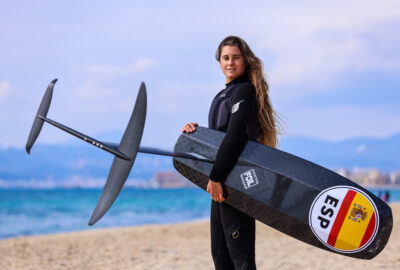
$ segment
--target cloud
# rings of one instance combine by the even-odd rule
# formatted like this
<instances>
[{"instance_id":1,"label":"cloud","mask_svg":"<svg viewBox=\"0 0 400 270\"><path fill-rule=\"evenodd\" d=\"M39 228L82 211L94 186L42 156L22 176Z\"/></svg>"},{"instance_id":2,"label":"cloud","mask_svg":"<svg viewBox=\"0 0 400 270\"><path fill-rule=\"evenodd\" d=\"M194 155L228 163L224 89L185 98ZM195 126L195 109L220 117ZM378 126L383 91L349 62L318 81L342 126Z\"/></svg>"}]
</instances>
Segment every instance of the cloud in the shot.
<instances>
[{"instance_id":1,"label":"cloud","mask_svg":"<svg viewBox=\"0 0 400 270\"><path fill-rule=\"evenodd\" d=\"M400 116L397 112L399 107L395 105L390 106L385 104L383 105L372 105L368 107L352 105L340 105L313 107L305 107L299 106L294 110L280 111L285 116L286 128L286 134L291 135L301 135L310 136L316 138L334 141L339 141L344 139L367 136L381 138L390 136L396 133L400 132Z\"/></svg>"},{"instance_id":2,"label":"cloud","mask_svg":"<svg viewBox=\"0 0 400 270\"><path fill-rule=\"evenodd\" d=\"M276 110L287 119L288 135L299 134L333 140L361 135L372 136L383 136L399 132L400 121L397 94L387 94L398 90L400 67L400 37L397 33L400 26L400 1L349 1L337 0L333 1L253 1L238 8L239 2L233 1L186 3L175 1L153 5L144 2L98 5L92 0L77 8L67 1L61 8L51 1L41 6L30 4L21 10L20 5L11 2L4 6L4 14L0 18L0 34L7 42L0 43L1 75L8 80L0 80L0 125L9 132L2 135L0 143L7 145L23 145L47 82L55 76L63 80L57 87L49 116L90 134L113 128L125 127L131 113L140 81L144 80L148 87L148 107L147 134L155 134L159 125L164 125L162 131L174 129L173 125L181 127L183 121L201 119L205 124L211 100L224 85L215 81L222 79L213 56L218 43L224 36L235 34L243 37L263 61L271 84L271 97ZM39 137L44 141L59 140L61 133L50 128ZM363 88L371 82L359 82L371 75L375 77L366 93ZM371 92L372 101L363 107L360 101ZM339 98L334 91L341 85L346 85ZM376 106L375 96L379 96L380 107ZM385 80L384 91L379 82ZM322 107L328 103L335 106Z\"/></svg>"},{"instance_id":3,"label":"cloud","mask_svg":"<svg viewBox=\"0 0 400 270\"><path fill-rule=\"evenodd\" d=\"M65 103L75 105L73 106L68 106L65 112L70 118L74 119L75 123L87 128L87 127L98 132L106 127L110 127L112 128L120 126L121 118L123 119L129 116L134 105L136 95L129 90L123 87L117 87L113 84L105 84L104 86L92 81L85 81L77 86L71 94L65 97ZM101 117L107 125L103 126L98 122ZM87 122L91 122L88 126ZM82 117L83 114L87 117Z\"/></svg>"},{"instance_id":4,"label":"cloud","mask_svg":"<svg viewBox=\"0 0 400 270\"><path fill-rule=\"evenodd\" d=\"M249 19L261 27L254 28L258 31L252 35L259 49L266 50L273 55L271 63L266 63L272 83L278 86L306 84L310 85L331 83L343 72L363 72L367 71L400 72L400 52L397 44L400 44L400 36L396 34L400 24L400 2L396 1L377 2L373 1L330 1L326 2L304 1L302 5L276 6L271 8L274 12L269 12L267 16L261 16L265 9L261 9ZM305 93L294 92L287 95L300 95ZM315 92L316 88L306 88L305 88Z\"/></svg>"},{"instance_id":5,"label":"cloud","mask_svg":"<svg viewBox=\"0 0 400 270\"><path fill-rule=\"evenodd\" d=\"M98 86L97 84L91 81L86 81L79 85L78 85L76 89L73 93L74 96L79 99L92 100L90 101L97 100L104 100L104 99L108 100L118 98L119 94L118 91L111 89Z\"/></svg>"},{"instance_id":6,"label":"cloud","mask_svg":"<svg viewBox=\"0 0 400 270\"><path fill-rule=\"evenodd\" d=\"M116 65L109 65L103 64L91 65L80 68L77 70L84 76L89 80L99 81L102 82L107 81L111 81L120 77L132 76L139 73L149 69L155 66L157 62L153 59L145 58L140 58L136 60L131 64L126 66Z\"/></svg>"},{"instance_id":7,"label":"cloud","mask_svg":"<svg viewBox=\"0 0 400 270\"><path fill-rule=\"evenodd\" d=\"M25 93L20 90L13 81L3 80L0 84L0 124L1 128L0 147L6 147L14 145L23 145L26 141L34 116L37 110L37 106L32 113L30 110L32 94L29 92Z\"/></svg>"},{"instance_id":8,"label":"cloud","mask_svg":"<svg viewBox=\"0 0 400 270\"><path fill-rule=\"evenodd\" d=\"M158 90L155 91L154 94L150 93L149 100L153 105L153 110L159 113L173 114L180 113L184 113L189 110L192 112L207 112L213 98L218 91L224 88L224 85L219 83L174 83L166 82L161 85Z\"/></svg>"},{"instance_id":9,"label":"cloud","mask_svg":"<svg viewBox=\"0 0 400 270\"><path fill-rule=\"evenodd\" d=\"M5 81L0 82L0 101L8 100L6 99L11 96L14 91L15 93L15 89L8 80L3 80Z\"/></svg>"},{"instance_id":10,"label":"cloud","mask_svg":"<svg viewBox=\"0 0 400 270\"><path fill-rule=\"evenodd\" d=\"M75 68L74 71L78 71L83 76L84 80L78 83L71 95L68 98L68 102L82 108L85 112L93 115L106 114L110 115L130 112L135 96L132 92L132 86L129 84L132 83L132 76L147 71L156 65L156 60L147 58L139 58L131 64L126 66L120 65L108 65L104 64L92 65L88 65L81 68ZM74 114L74 111L69 112Z\"/></svg>"}]
</instances>

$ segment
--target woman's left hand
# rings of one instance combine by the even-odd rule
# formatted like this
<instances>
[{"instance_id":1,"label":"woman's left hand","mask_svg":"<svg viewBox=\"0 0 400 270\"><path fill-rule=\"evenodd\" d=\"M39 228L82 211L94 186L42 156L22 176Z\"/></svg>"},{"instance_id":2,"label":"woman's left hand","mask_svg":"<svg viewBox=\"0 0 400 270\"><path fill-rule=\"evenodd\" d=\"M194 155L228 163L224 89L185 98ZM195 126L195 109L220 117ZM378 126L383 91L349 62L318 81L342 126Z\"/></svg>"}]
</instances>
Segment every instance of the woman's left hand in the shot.
<instances>
[{"instance_id":1,"label":"woman's left hand","mask_svg":"<svg viewBox=\"0 0 400 270\"><path fill-rule=\"evenodd\" d=\"M211 180L209 180L207 187L207 191L211 196L213 200L218 202L222 202L226 199L223 196L223 190L221 182L215 182Z\"/></svg>"}]
</instances>

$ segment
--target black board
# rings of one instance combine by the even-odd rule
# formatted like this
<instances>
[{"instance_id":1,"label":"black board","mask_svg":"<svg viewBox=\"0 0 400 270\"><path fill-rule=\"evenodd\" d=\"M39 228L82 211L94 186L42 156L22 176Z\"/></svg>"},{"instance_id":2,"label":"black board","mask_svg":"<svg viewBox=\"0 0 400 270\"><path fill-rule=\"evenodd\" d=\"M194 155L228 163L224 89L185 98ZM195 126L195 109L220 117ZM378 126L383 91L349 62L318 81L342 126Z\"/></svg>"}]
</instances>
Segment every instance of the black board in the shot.
<instances>
[{"instance_id":1,"label":"black board","mask_svg":"<svg viewBox=\"0 0 400 270\"><path fill-rule=\"evenodd\" d=\"M390 207L370 192L346 178L334 172L306 160L279 150L265 146L249 140L236 165L224 183L224 190L227 195L226 203L249 215L267 225L308 244L333 252L362 259L371 259L381 252L388 240L392 229L392 213ZM196 131L192 133L181 133L173 151L190 153L214 160L220 144L224 138L225 133L198 126ZM175 169L185 177L206 191L209 176L213 163L184 158L174 157L173 162Z\"/></svg>"}]
</instances>

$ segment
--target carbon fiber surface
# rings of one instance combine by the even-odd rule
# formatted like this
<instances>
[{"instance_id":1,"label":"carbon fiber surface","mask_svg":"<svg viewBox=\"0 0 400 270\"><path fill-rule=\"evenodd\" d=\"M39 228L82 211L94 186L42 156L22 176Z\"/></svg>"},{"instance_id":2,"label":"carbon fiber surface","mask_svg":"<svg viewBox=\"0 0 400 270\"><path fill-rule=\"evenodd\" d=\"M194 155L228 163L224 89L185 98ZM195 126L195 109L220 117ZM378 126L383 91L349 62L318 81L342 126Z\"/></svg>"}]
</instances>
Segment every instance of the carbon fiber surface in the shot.
<instances>
[{"instance_id":1,"label":"carbon fiber surface","mask_svg":"<svg viewBox=\"0 0 400 270\"><path fill-rule=\"evenodd\" d=\"M290 154L254 142L250 140L243 151L237 164L224 183L224 188L227 195L226 202L236 208L262 222L280 231L297 239L323 249L345 255L363 259L370 259L374 257L385 247L392 229L392 215L390 207L371 193L349 180L325 168ZM334 186L340 186L353 187L368 195L376 206L377 223L374 237L360 250L349 252L331 249L318 238L310 227L310 209L321 192ZM190 134L184 133L178 139L174 151L195 153L214 160L219 146L225 135L224 133L198 126L196 132ZM181 158L173 158L174 166L182 175L200 187L205 190L208 182L208 176L211 171L212 164L206 162Z\"/></svg>"}]
</instances>

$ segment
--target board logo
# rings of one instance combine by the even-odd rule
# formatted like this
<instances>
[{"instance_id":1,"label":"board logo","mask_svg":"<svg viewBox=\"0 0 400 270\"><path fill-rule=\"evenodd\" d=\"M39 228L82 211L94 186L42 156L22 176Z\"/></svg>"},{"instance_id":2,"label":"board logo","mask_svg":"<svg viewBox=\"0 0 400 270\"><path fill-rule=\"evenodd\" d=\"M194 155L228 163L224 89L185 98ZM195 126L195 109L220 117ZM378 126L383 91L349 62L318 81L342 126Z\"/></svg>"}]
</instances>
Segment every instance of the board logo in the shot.
<instances>
[{"instance_id":1,"label":"board logo","mask_svg":"<svg viewBox=\"0 0 400 270\"><path fill-rule=\"evenodd\" d=\"M248 189L258 184L259 182L254 169L252 169L245 172L240 175L243 185L245 189Z\"/></svg>"},{"instance_id":2,"label":"board logo","mask_svg":"<svg viewBox=\"0 0 400 270\"><path fill-rule=\"evenodd\" d=\"M239 102L235 103L232 107L231 113L233 114L234 113L238 111L239 109L240 103L244 101L245 100L240 100Z\"/></svg>"},{"instance_id":3,"label":"board logo","mask_svg":"<svg viewBox=\"0 0 400 270\"><path fill-rule=\"evenodd\" d=\"M314 200L310 209L309 216L309 222L311 229L315 235L323 244L329 248L342 253L352 253L360 251L366 248L375 238L379 224L379 216L376 205L370 197L362 191L356 188L348 186L335 186L322 191Z\"/></svg>"},{"instance_id":4,"label":"board logo","mask_svg":"<svg viewBox=\"0 0 400 270\"><path fill-rule=\"evenodd\" d=\"M354 204L353 210L352 208L349 218L348 216L348 218L359 223L361 222L359 221L364 221L367 216L367 213L366 208L356 204Z\"/></svg>"}]
</instances>

